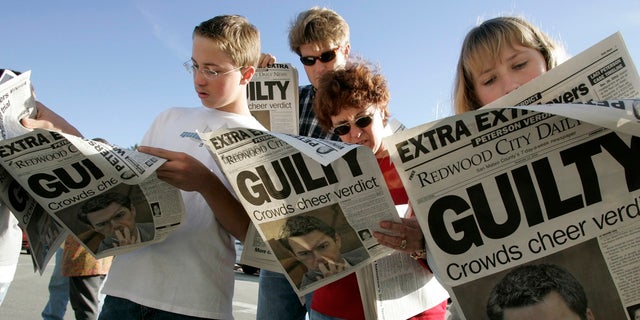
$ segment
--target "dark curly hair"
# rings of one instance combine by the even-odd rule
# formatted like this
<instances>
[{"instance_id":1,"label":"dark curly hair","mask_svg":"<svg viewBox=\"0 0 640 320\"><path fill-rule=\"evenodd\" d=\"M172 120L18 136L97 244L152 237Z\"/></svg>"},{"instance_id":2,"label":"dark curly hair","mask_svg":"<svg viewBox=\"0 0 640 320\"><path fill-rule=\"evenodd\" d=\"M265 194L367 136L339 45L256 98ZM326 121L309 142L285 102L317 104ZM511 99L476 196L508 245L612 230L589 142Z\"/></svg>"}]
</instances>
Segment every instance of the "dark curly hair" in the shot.
<instances>
[{"instance_id":1,"label":"dark curly hair","mask_svg":"<svg viewBox=\"0 0 640 320\"><path fill-rule=\"evenodd\" d=\"M363 109L372 106L382 111L383 118L386 122L390 115L388 105L390 98L390 93L388 89L387 82L383 75L379 73L379 68L373 66L364 60L360 59L352 59L344 68L333 71L326 72L322 77L319 83L313 105L314 111L321 126L328 131L331 129L332 125L331 117L336 115L346 108L352 108Z\"/></svg>"}]
</instances>

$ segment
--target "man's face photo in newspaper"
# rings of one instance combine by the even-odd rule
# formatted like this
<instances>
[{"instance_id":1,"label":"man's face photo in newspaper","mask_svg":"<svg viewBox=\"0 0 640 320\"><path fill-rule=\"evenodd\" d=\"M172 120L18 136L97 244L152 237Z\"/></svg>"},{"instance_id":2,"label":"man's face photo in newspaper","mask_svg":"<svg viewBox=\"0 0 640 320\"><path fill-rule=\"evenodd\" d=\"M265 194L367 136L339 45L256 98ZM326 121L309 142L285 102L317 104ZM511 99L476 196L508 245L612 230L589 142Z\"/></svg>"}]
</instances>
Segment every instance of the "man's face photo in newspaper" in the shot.
<instances>
[{"instance_id":1,"label":"man's face photo in newspaper","mask_svg":"<svg viewBox=\"0 0 640 320\"><path fill-rule=\"evenodd\" d=\"M113 202L106 208L89 213L87 217L94 229L106 237L111 237L116 239L116 232L123 234L135 234L136 229L135 214L135 208L130 209L118 203Z\"/></svg>"},{"instance_id":2,"label":"man's face photo in newspaper","mask_svg":"<svg viewBox=\"0 0 640 320\"><path fill-rule=\"evenodd\" d=\"M342 260L340 251L341 245L341 238L337 233L334 238L319 231L314 231L305 235L290 237L288 240L293 252L298 260L302 262L309 270L320 272L320 268L330 269L330 265L342 264Z\"/></svg>"}]
</instances>

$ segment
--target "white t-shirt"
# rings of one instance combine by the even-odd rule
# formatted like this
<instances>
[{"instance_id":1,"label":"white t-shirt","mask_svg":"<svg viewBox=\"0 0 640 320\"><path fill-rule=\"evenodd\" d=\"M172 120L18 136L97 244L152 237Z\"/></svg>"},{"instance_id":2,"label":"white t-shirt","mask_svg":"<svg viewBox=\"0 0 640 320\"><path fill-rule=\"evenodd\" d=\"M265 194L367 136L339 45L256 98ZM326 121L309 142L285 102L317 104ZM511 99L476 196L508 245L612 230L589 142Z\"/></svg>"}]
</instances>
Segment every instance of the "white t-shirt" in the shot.
<instances>
[{"instance_id":1,"label":"white t-shirt","mask_svg":"<svg viewBox=\"0 0 640 320\"><path fill-rule=\"evenodd\" d=\"M185 208L185 218L181 226L168 236L164 241L115 257L102 293L127 299L146 306L175 313L207 318L232 319L232 300L234 288L234 272L235 252L233 239L214 218L212 211L199 193L182 191ZM196 158L214 171L231 191L230 186L207 149L198 138L196 132L207 132L222 128L244 127L265 130L255 118L202 107L198 108L172 108L161 113L156 119L140 144L186 153Z\"/></svg>"}]
</instances>

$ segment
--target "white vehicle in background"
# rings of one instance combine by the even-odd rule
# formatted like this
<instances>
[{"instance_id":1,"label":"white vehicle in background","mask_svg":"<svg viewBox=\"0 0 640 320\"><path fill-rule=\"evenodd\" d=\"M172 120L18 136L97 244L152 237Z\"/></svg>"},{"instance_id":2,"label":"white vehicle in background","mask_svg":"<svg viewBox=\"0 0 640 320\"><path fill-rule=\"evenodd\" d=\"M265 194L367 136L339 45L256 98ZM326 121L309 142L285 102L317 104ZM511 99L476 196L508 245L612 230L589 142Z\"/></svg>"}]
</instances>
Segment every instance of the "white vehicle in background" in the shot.
<instances>
[{"instance_id":1,"label":"white vehicle in background","mask_svg":"<svg viewBox=\"0 0 640 320\"><path fill-rule=\"evenodd\" d=\"M243 273L251 275L257 275L260 269L252 266L241 264L240 262L241 254L242 256L243 247L242 243L239 240L235 239L236 259L235 264L236 264L235 268L236 270L241 269Z\"/></svg>"}]
</instances>

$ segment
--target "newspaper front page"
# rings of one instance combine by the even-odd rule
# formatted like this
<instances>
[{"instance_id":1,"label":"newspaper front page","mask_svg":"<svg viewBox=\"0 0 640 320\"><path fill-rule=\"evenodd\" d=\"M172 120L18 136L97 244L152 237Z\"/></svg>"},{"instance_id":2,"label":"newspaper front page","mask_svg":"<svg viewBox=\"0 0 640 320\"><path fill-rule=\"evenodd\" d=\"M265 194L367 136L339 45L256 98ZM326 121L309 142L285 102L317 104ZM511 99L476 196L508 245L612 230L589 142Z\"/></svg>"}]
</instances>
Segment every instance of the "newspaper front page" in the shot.
<instances>
[{"instance_id":1,"label":"newspaper front page","mask_svg":"<svg viewBox=\"0 0 640 320\"><path fill-rule=\"evenodd\" d=\"M238 128L201 134L201 138L209 148L249 214L258 233L277 260L277 271L285 275L298 295L302 296L326 284L339 279L379 258L390 254L393 250L378 244L375 238L364 236L380 230L378 223L382 220L400 221L374 155L369 148L332 141ZM345 270L315 256L320 252L323 256L332 255L335 261L346 262ZM303 245L307 235L317 236L323 240L312 246ZM311 219L321 219L322 231ZM338 270L327 271L327 277L323 272L323 268Z\"/></svg>"},{"instance_id":2,"label":"newspaper front page","mask_svg":"<svg viewBox=\"0 0 640 320\"><path fill-rule=\"evenodd\" d=\"M628 99L638 97L638 74L619 34L615 34L494 103L481 109L423 125L393 136L385 141L410 197L410 201L426 237L430 263L441 282L447 286L464 319L486 319L486 305L492 288L510 271L523 265L554 264L564 267L580 282L587 295L590 307L597 319L632 319L631 314L640 307L640 276L637 244L640 238L639 173L634 167L639 159L640 126L634 109L640 107L640 100ZM516 108L500 108L517 104L529 106Z\"/></svg>"},{"instance_id":3,"label":"newspaper front page","mask_svg":"<svg viewBox=\"0 0 640 320\"><path fill-rule=\"evenodd\" d=\"M394 148L392 156L407 188L411 202L426 238L431 260L442 283L450 287L452 295L468 319L476 319L484 310L490 290L506 271L521 264L546 262L563 265L582 281L594 309L602 315L620 314L616 319L624 319L622 307L639 303L637 292L616 291L622 283L614 281L619 276L609 265L621 263L607 255L612 231L633 243L637 241L640 213L638 205L640 182L635 164L640 156L638 145L640 138L568 117L523 109L496 109L474 111L416 128L388 141ZM640 128L636 123L636 133L640 136ZM639 287L640 281L635 282L630 286ZM626 270L624 276L632 275Z\"/></svg>"},{"instance_id":4,"label":"newspaper front page","mask_svg":"<svg viewBox=\"0 0 640 320\"><path fill-rule=\"evenodd\" d=\"M166 160L106 143L42 129L31 130L22 126L20 119L36 116L36 102L30 81L30 70L17 76L12 71L5 71L0 77L0 165L0 199L13 213L26 233L32 248L34 267L41 272L69 232L74 236L97 258L124 253L163 239L181 223L184 213L181 193L178 189L158 179L154 171Z\"/></svg>"},{"instance_id":5,"label":"newspaper front page","mask_svg":"<svg viewBox=\"0 0 640 320\"><path fill-rule=\"evenodd\" d=\"M46 130L37 129L26 134L0 141L0 164L10 175L2 183L3 196L8 197L5 203L12 204L23 202L29 203L28 217L22 213L20 221L28 224L27 228L32 244L42 243L51 248L51 238L58 236L51 227L47 228L32 220L35 212L40 217L36 221L49 221L42 213L42 209L78 239L97 258L123 253L154 242L160 241L181 223L184 210L179 190L158 179L154 172L165 160L156 157L104 143ZM44 264L37 267L43 268L47 260L38 258ZM101 201L110 205L105 208ZM33 202L22 197L31 197Z\"/></svg>"},{"instance_id":6,"label":"newspaper front page","mask_svg":"<svg viewBox=\"0 0 640 320\"><path fill-rule=\"evenodd\" d=\"M35 270L39 270L42 273L46 264L67 236L67 231L44 211L15 181L4 169L0 167L0 183L2 187L0 198L2 205L6 205L18 220L21 228L26 231L27 238L30 243L30 249ZM12 138L31 131L21 125L20 120L24 118L36 118L36 102L30 79L31 70L18 75L10 70L5 70L0 76L0 140Z\"/></svg>"},{"instance_id":7,"label":"newspaper front page","mask_svg":"<svg viewBox=\"0 0 640 320\"><path fill-rule=\"evenodd\" d=\"M30 251L34 266L34 270L38 270L42 274L46 265L66 238L68 234L67 230L54 219L26 192L4 168L0 166L0 202L4 205L8 207L11 212L17 219L21 228L25 231L30 245Z\"/></svg>"},{"instance_id":8,"label":"newspaper front page","mask_svg":"<svg viewBox=\"0 0 640 320\"><path fill-rule=\"evenodd\" d=\"M289 63L277 63L265 68L258 68L247 88L249 111L267 130L271 131L292 134L298 134L299 108L298 83L299 83L297 69Z\"/></svg>"}]
</instances>

